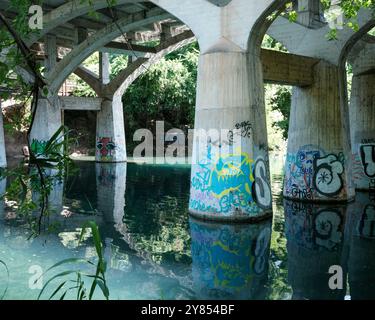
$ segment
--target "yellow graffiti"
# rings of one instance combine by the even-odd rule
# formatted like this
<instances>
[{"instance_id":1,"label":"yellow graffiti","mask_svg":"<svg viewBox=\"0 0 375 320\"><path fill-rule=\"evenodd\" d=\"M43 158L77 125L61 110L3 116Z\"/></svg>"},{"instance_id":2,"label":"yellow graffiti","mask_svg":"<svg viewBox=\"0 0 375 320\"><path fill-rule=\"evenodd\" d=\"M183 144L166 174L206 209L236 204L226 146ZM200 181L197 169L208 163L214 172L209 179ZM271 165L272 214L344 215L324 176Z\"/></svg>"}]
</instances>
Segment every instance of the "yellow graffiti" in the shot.
<instances>
[{"instance_id":1,"label":"yellow graffiti","mask_svg":"<svg viewBox=\"0 0 375 320\"><path fill-rule=\"evenodd\" d=\"M254 180L252 169L252 165L254 162L247 153L234 153L218 157L214 165L211 170L208 185L210 186L213 196L219 199L233 192L238 192L251 196L251 186ZM230 180L231 187L226 187L224 184Z\"/></svg>"}]
</instances>

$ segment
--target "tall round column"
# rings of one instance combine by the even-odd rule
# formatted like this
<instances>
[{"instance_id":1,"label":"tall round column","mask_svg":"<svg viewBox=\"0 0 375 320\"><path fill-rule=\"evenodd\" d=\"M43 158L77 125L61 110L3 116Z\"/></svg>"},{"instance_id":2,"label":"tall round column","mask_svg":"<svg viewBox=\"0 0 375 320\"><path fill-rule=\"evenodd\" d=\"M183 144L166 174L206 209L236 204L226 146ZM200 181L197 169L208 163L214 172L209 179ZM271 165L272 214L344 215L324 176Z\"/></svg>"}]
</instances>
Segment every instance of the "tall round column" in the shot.
<instances>
[{"instance_id":1,"label":"tall round column","mask_svg":"<svg viewBox=\"0 0 375 320\"><path fill-rule=\"evenodd\" d=\"M315 82L311 87L303 88L296 87L293 91L288 142L288 148L285 169L284 196L289 199L314 202L324 201L335 202L351 200L354 196L354 190L349 180L350 164L351 159L349 142L343 132L343 126L341 114L339 89L338 68L332 64L322 61L315 66L314 73Z\"/></svg>"},{"instance_id":2,"label":"tall round column","mask_svg":"<svg viewBox=\"0 0 375 320\"><path fill-rule=\"evenodd\" d=\"M263 81L261 65L259 56L250 54L246 52L234 52L214 52L201 55L199 63L197 97L195 124L195 134L193 148L190 203L189 207L192 215L202 218L218 220L248 220L266 218L272 211L272 203L269 172L267 134L265 114Z\"/></svg>"},{"instance_id":3,"label":"tall round column","mask_svg":"<svg viewBox=\"0 0 375 320\"><path fill-rule=\"evenodd\" d=\"M352 89L350 107L351 138L353 157L353 177L354 183L357 189L369 190L375 188L375 72L371 73L354 75L352 83Z\"/></svg>"}]
</instances>

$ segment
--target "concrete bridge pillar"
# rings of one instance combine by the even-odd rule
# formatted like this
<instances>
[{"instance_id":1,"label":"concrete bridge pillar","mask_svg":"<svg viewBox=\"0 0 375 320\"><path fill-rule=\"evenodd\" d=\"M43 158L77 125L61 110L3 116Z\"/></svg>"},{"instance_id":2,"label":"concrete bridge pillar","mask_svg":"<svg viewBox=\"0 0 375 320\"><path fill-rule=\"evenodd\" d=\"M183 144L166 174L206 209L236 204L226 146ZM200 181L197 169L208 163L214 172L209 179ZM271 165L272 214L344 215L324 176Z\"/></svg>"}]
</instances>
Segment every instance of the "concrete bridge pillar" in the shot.
<instances>
[{"instance_id":1,"label":"concrete bridge pillar","mask_svg":"<svg viewBox=\"0 0 375 320\"><path fill-rule=\"evenodd\" d=\"M6 153L5 144L4 131L3 122L3 118L1 106L1 101L0 104L0 168L5 167L7 166Z\"/></svg>"},{"instance_id":2,"label":"concrete bridge pillar","mask_svg":"<svg viewBox=\"0 0 375 320\"><path fill-rule=\"evenodd\" d=\"M103 98L101 109L97 114L96 144L96 162L127 162L126 148L124 122L123 111L122 96L116 94L114 95Z\"/></svg>"},{"instance_id":3,"label":"concrete bridge pillar","mask_svg":"<svg viewBox=\"0 0 375 320\"><path fill-rule=\"evenodd\" d=\"M348 201L354 196L349 179L350 157L348 152L350 143L344 137L340 106L339 79L339 72L338 67L322 60L314 67L314 76L315 82L311 87L303 88L295 87L293 91L288 142L287 156L285 169L284 196L290 199L306 201Z\"/></svg>"},{"instance_id":4,"label":"concrete bridge pillar","mask_svg":"<svg viewBox=\"0 0 375 320\"><path fill-rule=\"evenodd\" d=\"M39 153L43 151L43 149L48 141L62 125L62 117L61 104L56 91L48 93L47 97L39 96L34 121L30 135L30 140L31 148L34 153ZM56 36L48 35L46 37L45 48L47 57L44 62L45 66L46 78L53 71L56 65L57 57L57 53Z\"/></svg>"},{"instance_id":5,"label":"concrete bridge pillar","mask_svg":"<svg viewBox=\"0 0 375 320\"><path fill-rule=\"evenodd\" d=\"M96 145L96 162L127 162L125 134L123 112L122 95L116 92L106 95L103 99L101 109L97 114ZM99 79L103 85L107 85L110 81L109 75L110 71L109 57L108 53L100 53Z\"/></svg>"},{"instance_id":6,"label":"concrete bridge pillar","mask_svg":"<svg viewBox=\"0 0 375 320\"><path fill-rule=\"evenodd\" d=\"M269 173L267 132L266 125L262 68L260 60L260 44L266 30L264 26L270 13L279 8L284 1L259 1L237 0L227 1L185 0L177 2L165 0L151 0L156 4L173 14L189 26L198 39L201 53L199 61L195 119L195 130L193 146L190 201L189 208L191 214L197 217L216 220L250 220L264 218L272 214L272 204Z\"/></svg>"},{"instance_id":7,"label":"concrete bridge pillar","mask_svg":"<svg viewBox=\"0 0 375 320\"><path fill-rule=\"evenodd\" d=\"M62 124L62 112L60 106L60 101L57 95L46 97L39 97L38 102L37 108L33 125L31 130L30 137L30 142L32 151L37 154L43 152L46 144L49 140L56 132L60 128Z\"/></svg>"},{"instance_id":8,"label":"concrete bridge pillar","mask_svg":"<svg viewBox=\"0 0 375 320\"><path fill-rule=\"evenodd\" d=\"M352 63L353 69L353 73L351 97L349 112L350 116L351 134L351 141L353 157L353 179L356 188L366 190L375 189L375 96L375 50L372 48L375 44L369 44L359 54Z\"/></svg>"}]
</instances>

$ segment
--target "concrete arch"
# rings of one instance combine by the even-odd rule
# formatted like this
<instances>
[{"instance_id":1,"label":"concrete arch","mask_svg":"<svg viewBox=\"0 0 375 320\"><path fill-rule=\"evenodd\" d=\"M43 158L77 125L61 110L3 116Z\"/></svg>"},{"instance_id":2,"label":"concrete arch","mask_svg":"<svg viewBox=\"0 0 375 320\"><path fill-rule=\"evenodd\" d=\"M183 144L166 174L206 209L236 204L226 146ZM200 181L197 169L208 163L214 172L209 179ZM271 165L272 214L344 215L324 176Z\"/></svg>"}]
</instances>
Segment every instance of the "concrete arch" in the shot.
<instances>
[{"instance_id":1,"label":"concrete arch","mask_svg":"<svg viewBox=\"0 0 375 320\"><path fill-rule=\"evenodd\" d=\"M145 17L143 13L121 19L116 22L109 25L96 33L91 37L84 41L76 47L65 57L60 61L49 75L47 81L49 84L51 92L56 92L66 78L70 74L91 54L99 48L103 46L113 39L121 35L121 32L127 32L152 23L169 18L170 15L157 8L149 10ZM119 25L122 30L117 29Z\"/></svg>"},{"instance_id":2,"label":"concrete arch","mask_svg":"<svg viewBox=\"0 0 375 320\"><path fill-rule=\"evenodd\" d=\"M264 0L261 4L255 1L241 0L233 0L224 6L218 6L205 0L183 0L176 2L165 0L149 0L169 12L189 26L196 36L199 43L202 54L217 52L246 52L248 48L249 35L254 26L259 21L259 17L263 17L264 13L287 2L283 0ZM208 24L210 31L207 31Z\"/></svg>"},{"instance_id":3,"label":"concrete arch","mask_svg":"<svg viewBox=\"0 0 375 320\"><path fill-rule=\"evenodd\" d=\"M158 62L166 55L183 47L192 43L196 39L194 35L191 31L187 31L182 33L167 40L156 47L156 53L149 58L139 58L132 64L120 72L116 78L112 80L109 84L105 85L103 89L103 95L118 95L122 96L131 83L132 83L142 74L147 71L148 67Z\"/></svg>"},{"instance_id":4,"label":"concrete arch","mask_svg":"<svg viewBox=\"0 0 375 320\"><path fill-rule=\"evenodd\" d=\"M328 41L325 37L331 29L327 26L317 29L311 29L299 24L290 22L287 18L279 16L269 28L267 34L285 46L291 53L325 60L335 65L339 64L341 54L346 45L350 40L352 36L355 36L356 32L348 27L338 30L338 39L336 40ZM364 27L374 19L371 10L361 9L358 15L358 23L360 28Z\"/></svg>"},{"instance_id":5,"label":"concrete arch","mask_svg":"<svg viewBox=\"0 0 375 320\"><path fill-rule=\"evenodd\" d=\"M62 5L51 11L43 16L43 29L36 34L30 37L31 38L24 42L29 46L30 46L56 27L69 21L77 17L84 15L88 13L92 10L97 10L108 7L108 0L96 0L91 3L87 1L82 2L81 0L73 0ZM142 2L139 0L116 0L116 6L131 3Z\"/></svg>"}]
</instances>

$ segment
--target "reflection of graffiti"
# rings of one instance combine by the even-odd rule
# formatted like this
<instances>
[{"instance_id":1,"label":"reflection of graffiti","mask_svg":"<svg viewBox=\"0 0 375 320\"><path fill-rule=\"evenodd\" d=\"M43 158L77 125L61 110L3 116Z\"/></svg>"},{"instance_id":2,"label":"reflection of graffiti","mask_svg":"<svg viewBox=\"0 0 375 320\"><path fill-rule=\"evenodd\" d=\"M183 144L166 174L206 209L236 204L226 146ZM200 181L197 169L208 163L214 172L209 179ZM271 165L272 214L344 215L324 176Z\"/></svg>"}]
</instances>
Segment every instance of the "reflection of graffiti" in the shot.
<instances>
[{"instance_id":1,"label":"reflection of graffiti","mask_svg":"<svg viewBox=\"0 0 375 320\"><path fill-rule=\"evenodd\" d=\"M35 139L33 139L31 145L31 149L34 154L43 154L45 152L46 146L48 142L46 141L42 141Z\"/></svg>"},{"instance_id":2,"label":"reflection of graffiti","mask_svg":"<svg viewBox=\"0 0 375 320\"><path fill-rule=\"evenodd\" d=\"M363 214L359 223L358 229L359 233L362 237L369 238L375 238L375 206L373 205L367 205L364 210Z\"/></svg>"},{"instance_id":3,"label":"reflection of graffiti","mask_svg":"<svg viewBox=\"0 0 375 320\"><path fill-rule=\"evenodd\" d=\"M236 131L234 132L234 130L230 130L228 134L228 139L230 144L233 144L234 140L234 135L235 133L245 138L250 138L252 133L252 126L250 122L251 121L244 121L240 123L237 123L235 126Z\"/></svg>"},{"instance_id":4,"label":"reflection of graffiti","mask_svg":"<svg viewBox=\"0 0 375 320\"><path fill-rule=\"evenodd\" d=\"M253 161L247 153L223 155L216 160L211 161L211 156L209 151L208 161L202 162L193 168L192 178L191 182L192 188L190 204L190 209L195 211L215 213L230 213L234 211L247 214L258 213L260 208L269 208L271 201L271 193L268 181L268 174L266 171L266 163L262 160L257 161L258 165L257 168L253 168ZM253 185L255 179L253 175L256 169L257 179L255 188Z\"/></svg>"},{"instance_id":5,"label":"reflection of graffiti","mask_svg":"<svg viewBox=\"0 0 375 320\"><path fill-rule=\"evenodd\" d=\"M325 250L332 251L336 250L338 245L342 243L343 233L342 233L344 218L341 210L337 207L330 207L328 206L323 209L319 206L307 203L301 203L289 201L285 201L284 204L286 220L286 234L289 241L293 241L299 246L309 249L315 250L319 248L324 248Z\"/></svg>"},{"instance_id":6,"label":"reflection of graffiti","mask_svg":"<svg viewBox=\"0 0 375 320\"><path fill-rule=\"evenodd\" d=\"M109 161L113 160L116 148L115 144L112 140L112 138L104 137L100 137L96 139L98 140L96 145L98 154L99 154L101 160L105 161Z\"/></svg>"},{"instance_id":7,"label":"reflection of graffiti","mask_svg":"<svg viewBox=\"0 0 375 320\"><path fill-rule=\"evenodd\" d=\"M324 157L314 159L314 176L313 180L316 190L321 194L328 196L333 196L339 194L343 187L343 181L341 176L344 171L344 167L342 163L336 155L331 154Z\"/></svg>"},{"instance_id":8,"label":"reflection of graffiti","mask_svg":"<svg viewBox=\"0 0 375 320\"><path fill-rule=\"evenodd\" d=\"M332 210L326 209L319 211L315 218L314 225L315 241L317 245L324 247L332 251L341 241L342 237L341 227L342 223L342 218L339 212Z\"/></svg>"},{"instance_id":9,"label":"reflection of graffiti","mask_svg":"<svg viewBox=\"0 0 375 320\"><path fill-rule=\"evenodd\" d=\"M254 253L255 257L254 266L254 272L259 275L265 272L266 266L268 262L266 258L267 257L266 253L269 248L270 241L271 237L271 230L270 228L266 228L261 231L261 232L257 239Z\"/></svg>"},{"instance_id":10,"label":"reflection of graffiti","mask_svg":"<svg viewBox=\"0 0 375 320\"><path fill-rule=\"evenodd\" d=\"M192 246L193 271L194 287L196 292L200 298L222 298L226 298L245 299L256 298L255 294L258 294L259 289L265 284L261 283L266 279L268 267L268 261L271 233L270 222L262 224L233 225L208 223L197 221L191 218L190 223Z\"/></svg>"},{"instance_id":11,"label":"reflection of graffiti","mask_svg":"<svg viewBox=\"0 0 375 320\"><path fill-rule=\"evenodd\" d=\"M260 208L266 209L270 208L272 204L272 198L270 185L268 184L267 171L266 163L262 159L258 159L254 166L254 170L253 175L255 180L252 186L253 197Z\"/></svg>"},{"instance_id":12,"label":"reflection of graffiti","mask_svg":"<svg viewBox=\"0 0 375 320\"><path fill-rule=\"evenodd\" d=\"M361 145L360 148L360 153L361 161L363 166L364 172L368 178L374 178L375 176L375 145Z\"/></svg>"}]
</instances>

